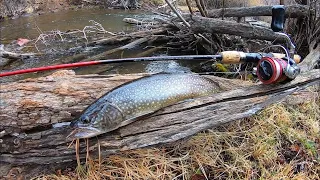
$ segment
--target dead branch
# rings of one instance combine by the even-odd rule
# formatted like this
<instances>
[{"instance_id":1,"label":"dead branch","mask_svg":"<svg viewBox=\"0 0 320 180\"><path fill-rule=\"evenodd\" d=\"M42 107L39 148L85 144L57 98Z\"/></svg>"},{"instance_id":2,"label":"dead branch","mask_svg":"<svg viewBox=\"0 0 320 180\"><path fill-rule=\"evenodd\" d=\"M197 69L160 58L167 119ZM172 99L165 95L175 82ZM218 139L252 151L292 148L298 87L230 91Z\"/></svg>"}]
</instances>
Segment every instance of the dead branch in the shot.
<instances>
[{"instance_id":1,"label":"dead branch","mask_svg":"<svg viewBox=\"0 0 320 180\"><path fill-rule=\"evenodd\" d=\"M188 7L189 11L191 15L194 15L191 5L189 0L186 0L186 3Z\"/></svg>"},{"instance_id":2,"label":"dead branch","mask_svg":"<svg viewBox=\"0 0 320 180\"><path fill-rule=\"evenodd\" d=\"M17 59L26 59L32 57L41 55L41 53L17 53L5 51L1 51L0 49L0 56L4 58L12 59L16 60Z\"/></svg>"},{"instance_id":3,"label":"dead branch","mask_svg":"<svg viewBox=\"0 0 320 180\"><path fill-rule=\"evenodd\" d=\"M195 0L197 8L199 9L200 13L203 17L206 17L206 15L201 5L199 0Z\"/></svg>"},{"instance_id":4,"label":"dead branch","mask_svg":"<svg viewBox=\"0 0 320 180\"><path fill-rule=\"evenodd\" d=\"M205 15L205 17L208 17L208 13L204 2L203 0L200 0L200 4L203 11Z\"/></svg>"},{"instance_id":5,"label":"dead branch","mask_svg":"<svg viewBox=\"0 0 320 180\"><path fill-rule=\"evenodd\" d=\"M170 0L165 0L168 5L171 9L180 19L189 29L190 25L182 16L181 13L179 13L175 7L168 1Z\"/></svg>"},{"instance_id":6,"label":"dead branch","mask_svg":"<svg viewBox=\"0 0 320 180\"><path fill-rule=\"evenodd\" d=\"M161 46L157 47L153 47L134 56L135 57L144 57L152 55L152 53L159 51L160 49L164 49L166 47L162 47Z\"/></svg>"},{"instance_id":7,"label":"dead branch","mask_svg":"<svg viewBox=\"0 0 320 180\"><path fill-rule=\"evenodd\" d=\"M299 65L301 67L301 71L303 72L307 72L309 70L314 68L316 64L320 62L320 43L316 44L316 41L315 41L311 43L310 48L310 52L305 58Z\"/></svg>"},{"instance_id":8,"label":"dead branch","mask_svg":"<svg viewBox=\"0 0 320 180\"><path fill-rule=\"evenodd\" d=\"M166 3L158 7L156 8L158 9L162 9L167 7L168 5L168 3ZM178 0L173 0L169 3L173 3L173 4Z\"/></svg>"},{"instance_id":9,"label":"dead branch","mask_svg":"<svg viewBox=\"0 0 320 180\"><path fill-rule=\"evenodd\" d=\"M271 16L272 14L272 6L254 6L256 7L251 7L231 8L216 9L210 10L208 12L208 17L215 18L222 17L236 17L257 16ZM310 6L300 5L287 5L289 6L285 6L286 12L286 17L296 18L299 17L304 17L308 16L310 12L309 7Z\"/></svg>"},{"instance_id":10,"label":"dead branch","mask_svg":"<svg viewBox=\"0 0 320 180\"><path fill-rule=\"evenodd\" d=\"M167 32L167 31L171 29L165 26L163 27L162 27L150 30L134 32L126 35L119 35L108 38L102 39L88 43L88 46L101 45L113 44L117 44L123 42L129 41L133 37L137 38L141 37L145 37L151 35L163 34Z\"/></svg>"},{"instance_id":11,"label":"dead branch","mask_svg":"<svg viewBox=\"0 0 320 180\"><path fill-rule=\"evenodd\" d=\"M215 33L226 34L242 36L242 37L254 39L270 40L272 41L277 39L278 40L283 40L281 36L279 36L276 34L270 29L265 28L256 26L254 26L247 24L239 23L231 21L222 20L210 18L200 17L196 16L192 16L191 19L191 25L192 23L191 29L196 33L205 33L203 32L211 33Z\"/></svg>"},{"instance_id":12,"label":"dead branch","mask_svg":"<svg viewBox=\"0 0 320 180\"><path fill-rule=\"evenodd\" d=\"M155 22L146 22L132 18L125 18L124 17L123 22L129 23L128 24L140 25L147 24L151 24Z\"/></svg>"},{"instance_id":13,"label":"dead branch","mask_svg":"<svg viewBox=\"0 0 320 180\"><path fill-rule=\"evenodd\" d=\"M141 38L133 41L123 46L109 50L105 52L95 55L87 59L83 60L84 61L90 61L92 59L100 59L106 57L108 55L121 51L128 49L131 49L142 44L143 43L147 42L150 39L147 37L145 38Z\"/></svg>"}]
</instances>

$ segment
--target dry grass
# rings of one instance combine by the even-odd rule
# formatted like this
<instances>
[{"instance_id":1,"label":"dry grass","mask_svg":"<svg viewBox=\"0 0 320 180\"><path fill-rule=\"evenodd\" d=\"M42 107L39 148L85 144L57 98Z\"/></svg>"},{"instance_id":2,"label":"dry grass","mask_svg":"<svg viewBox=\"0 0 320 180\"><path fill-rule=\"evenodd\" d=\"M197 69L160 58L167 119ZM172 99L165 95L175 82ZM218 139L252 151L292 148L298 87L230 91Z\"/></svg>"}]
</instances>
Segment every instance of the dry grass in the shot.
<instances>
[{"instance_id":1,"label":"dry grass","mask_svg":"<svg viewBox=\"0 0 320 180\"><path fill-rule=\"evenodd\" d=\"M124 152L120 155L114 155L106 158L101 162L89 159L86 166L78 166L75 171L66 170L53 175L43 177L40 179L159 179L190 179L194 180L205 179L301 179L320 179L320 99L319 96L310 101L300 105L291 105L277 104L270 106L255 116L250 118L224 125L208 131L200 133L188 140L180 143L173 147L153 148L128 151Z\"/></svg>"}]
</instances>

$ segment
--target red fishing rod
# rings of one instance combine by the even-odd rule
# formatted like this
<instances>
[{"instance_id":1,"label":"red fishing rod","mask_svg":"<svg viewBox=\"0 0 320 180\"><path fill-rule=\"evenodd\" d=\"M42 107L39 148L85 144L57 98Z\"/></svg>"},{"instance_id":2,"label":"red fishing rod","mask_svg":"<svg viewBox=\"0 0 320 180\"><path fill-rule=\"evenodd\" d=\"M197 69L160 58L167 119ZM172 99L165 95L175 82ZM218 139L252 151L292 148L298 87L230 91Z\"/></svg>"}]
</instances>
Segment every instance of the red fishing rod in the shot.
<instances>
[{"instance_id":1,"label":"red fishing rod","mask_svg":"<svg viewBox=\"0 0 320 180\"><path fill-rule=\"evenodd\" d=\"M129 58L115 59L101 60L82 62L80 62L68 64L64 64L48 66L33 68L8 72L0 73L0 77L10 76L15 75L29 73L44 71L62 69L79 67L86 66L116 63L130 62L149 61L153 61L174 60L208 60L220 58L221 60L221 55L187 55L185 56L165 56L149 57Z\"/></svg>"},{"instance_id":2,"label":"red fishing rod","mask_svg":"<svg viewBox=\"0 0 320 180\"><path fill-rule=\"evenodd\" d=\"M273 53L246 53L238 51L225 51L217 55L196 55L174 56L164 56L150 57L128 58L116 59L100 60L94 61L80 62L68 64L64 64L48 66L19 70L8 72L0 73L0 77L2 77L22 74L29 73L45 71L61 69L73 68L78 67L95 65L106 64L117 63L130 62L153 61L176 60L220 60L221 63L228 64L238 64L242 62L252 62L256 63L260 61L264 57L281 58L285 57L285 54ZM301 57L298 55L294 55L294 60L297 64L301 61Z\"/></svg>"}]
</instances>

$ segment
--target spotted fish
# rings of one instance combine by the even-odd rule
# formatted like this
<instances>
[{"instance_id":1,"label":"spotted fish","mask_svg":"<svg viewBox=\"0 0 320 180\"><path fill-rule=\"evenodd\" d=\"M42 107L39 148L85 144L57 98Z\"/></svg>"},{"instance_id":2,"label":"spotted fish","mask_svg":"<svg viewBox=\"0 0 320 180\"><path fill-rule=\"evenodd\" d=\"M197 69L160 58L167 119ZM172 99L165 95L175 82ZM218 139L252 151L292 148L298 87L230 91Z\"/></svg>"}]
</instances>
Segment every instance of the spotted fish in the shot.
<instances>
[{"instance_id":1,"label":"spotted fish","mask_svg":"<svg viewBox=\"0 0 320 180\"><path fill-rule=\"evenodd\" d=\"M163 108L184 100L208 95L215 92L219 91L219 85L212 80L196 74L186 73L162 73L154 75L141 78L120 86L110 91L101 97L85 109L80 117L71 123L71 127L77 128L76 129L72 136L75 138L88 138L111 131L128 124L140 117L153 113Z\"/></svg>"}]
</instances>

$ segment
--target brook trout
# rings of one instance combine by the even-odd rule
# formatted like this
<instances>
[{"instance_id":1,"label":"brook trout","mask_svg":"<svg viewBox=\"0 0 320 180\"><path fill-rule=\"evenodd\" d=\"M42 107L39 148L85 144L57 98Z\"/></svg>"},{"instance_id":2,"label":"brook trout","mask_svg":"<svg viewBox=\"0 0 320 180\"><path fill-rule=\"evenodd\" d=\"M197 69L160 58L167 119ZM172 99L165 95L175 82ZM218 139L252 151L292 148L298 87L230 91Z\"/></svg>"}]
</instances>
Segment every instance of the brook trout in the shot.
<instances>
[{"instance_id":1,"label":"brook trout","mask_svg":"<svg viewBox=\"0 0 320 180\"><path fill-rule=\"evenodd\" d=\"M111 131L131 123L139 117L153 113L163 108L184 100L194 98L211 94L220 90L218 84L210 79L196 74L189 74L185 73L177 74L162 73L153 75L135 80L120 86L110 91L98 99L84 110L81 116L71 123L71 127L77 128L75 132L71 135L75 138L88 138Z\"/></svg>"}]
</instances>

